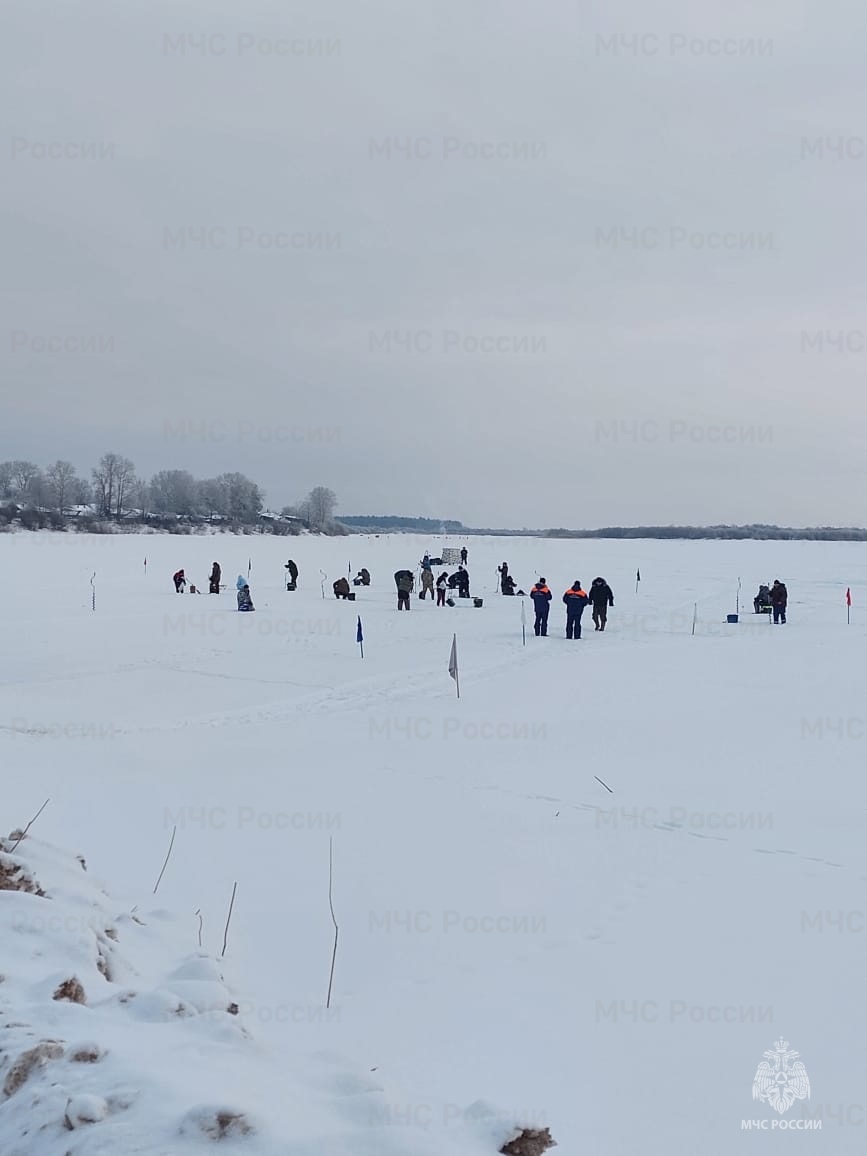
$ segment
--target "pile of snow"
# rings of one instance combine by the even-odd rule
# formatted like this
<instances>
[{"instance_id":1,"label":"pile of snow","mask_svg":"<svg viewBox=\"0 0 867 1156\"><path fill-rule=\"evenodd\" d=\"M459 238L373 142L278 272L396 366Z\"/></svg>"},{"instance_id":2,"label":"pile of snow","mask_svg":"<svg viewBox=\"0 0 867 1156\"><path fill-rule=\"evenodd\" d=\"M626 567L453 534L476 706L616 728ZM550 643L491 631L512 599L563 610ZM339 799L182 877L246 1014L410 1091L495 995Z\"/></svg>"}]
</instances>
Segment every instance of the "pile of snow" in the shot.
<instances>
[{"instance_id":1,"label":"pile of snow","mask_svg":"<svg viewBox=\"0 0 867 1156\"><path fill-rule=\"evenodd\" d=\"M0 1151L3 1156L135 1156L176 1156L218 1149L267 1156L398 1154L477 1156L504 1151L511 1156L538 1156L551 1143L546 1132L533 1133L481 1103L468 1108L462 1128L413 1130L413 1143L398 1142L388 1124L388 1106L396 1101L369 1072L358 1072L327 1051L298 1057L295 1070L289 1070L255 1042L239 1017L239 997L224 978L224 962L197 948L196 920L175 917L164 910L119 906L90 874L83 856L62 852L17 831L0 841L0 941L3 947L0 981ZM286 960L287 984L291 982L291 959Z\"/></svg>"}]
</instances>

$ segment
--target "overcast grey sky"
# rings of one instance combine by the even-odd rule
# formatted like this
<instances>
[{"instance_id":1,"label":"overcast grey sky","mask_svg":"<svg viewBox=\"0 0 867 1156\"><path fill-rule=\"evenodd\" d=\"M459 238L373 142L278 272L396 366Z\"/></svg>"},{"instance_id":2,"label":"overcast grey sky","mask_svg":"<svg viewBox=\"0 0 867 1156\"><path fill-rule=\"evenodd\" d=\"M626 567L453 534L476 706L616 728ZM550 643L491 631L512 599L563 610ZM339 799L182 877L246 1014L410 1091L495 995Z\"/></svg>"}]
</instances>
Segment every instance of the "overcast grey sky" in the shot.
<instances>
[{"instance_id":1,"label":"overcast grey sky","mask_svg":"<svg viewBox=\"0 0 867 1156\"><path fill-rule=\"evenodd\" d=\"M336 490L343 513L420 513L488 527L742 521L863 524L867 321L865 317L866 69L867 8L858 0L537 0L365 0L197 0L189 2L7 0L2 9L4 340L0 458L69 459L86 469L107 449L130 456L143 476L177 465L205 477L236 468L259 481L278 506L323 483Z\"/></svg>"}]
</instances>

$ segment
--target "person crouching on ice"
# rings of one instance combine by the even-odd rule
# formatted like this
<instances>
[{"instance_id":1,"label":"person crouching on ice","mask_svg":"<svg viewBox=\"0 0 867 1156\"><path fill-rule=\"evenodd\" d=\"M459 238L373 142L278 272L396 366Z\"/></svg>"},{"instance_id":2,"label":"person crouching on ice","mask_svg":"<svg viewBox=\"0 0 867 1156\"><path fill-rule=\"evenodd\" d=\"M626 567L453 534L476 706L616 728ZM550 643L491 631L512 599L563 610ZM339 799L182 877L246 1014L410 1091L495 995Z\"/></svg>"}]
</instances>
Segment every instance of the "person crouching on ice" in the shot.
<instances>
[{"instance_id":1,"label":"person crouching on ice","mask_svg":"<svg viewBox=\"0 0 867 1156\"><path fill-rule=\"evenodd\" d=\"M248 585L244 584L237 592L237 609L244 612L253 611L255 608L252 602L250 590Z\"/></svg>"},{"instance_id":2,"label":"person crouching on ice","mask_svg":"<svg viewBox=\"0 0 867 1156\"><path fill-rule=\"evenodd\" d=\"M179 593L183 593L186 582L185 574L183 569L179 569L173 576L173 580L176 592Z\"/></svg>"},{"instance_id":3,"label":"person crouching on ice","mask_svg":"<svg viewBox=\"0 0 867 1156\"><path fill-rule=\"evenodd\" d=\"M350 586L348 581L345 577L341 577L333 583L333 590L336 598L347 600L350 593Z\"/></svg>"}]
</instances>

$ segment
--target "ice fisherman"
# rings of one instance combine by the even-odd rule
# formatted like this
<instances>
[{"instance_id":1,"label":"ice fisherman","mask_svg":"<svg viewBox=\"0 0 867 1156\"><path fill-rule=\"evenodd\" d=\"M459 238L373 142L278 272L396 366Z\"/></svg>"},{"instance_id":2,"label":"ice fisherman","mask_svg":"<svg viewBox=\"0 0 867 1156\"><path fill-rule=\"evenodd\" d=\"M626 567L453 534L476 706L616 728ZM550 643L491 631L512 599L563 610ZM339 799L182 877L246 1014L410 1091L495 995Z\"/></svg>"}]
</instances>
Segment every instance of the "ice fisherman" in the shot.
<instances>
[{"instance_id":1,"label":"ice fisherman","mask_svg":"<svg viewBox=\"0 0 867 1156\"><path fill-rule=\"evenodd\" d=\"M779 579L775 579L771 589L770 594L773 616L773 623L786 624L787 595L787 588Z\"/></svg>"},{"instance_id":2,"label":"ice fisherman","mask_svg":"<svg viewBox=\"0 0 867 1156\"><path fill-rule=\"evenodd\" d=\"M222 572L219 563L215 562L212 565L212 570L209 579L209 593L215 594L219 594L221 577Z\"/></svg>"},{"instance_id":3,"label":"ice fisherman","mask_svg":"<svg viewBox=\"0 0 867 1156\"><path fill-rule=\"evenodd\" d=\"M245 612L254 611L255 608L252 602L249 586L245 583L242 587L238 589L237 596L237 610Z\"/></svg>"},{"instance_id":4,"label":"ice fisherman","mask_svg":"<svg viewBox=\"0 0 867 1156\"><path fill-rule=\"evenodd\" d=\"M183 593L187 581L183 569L180 569L174 573L173 578L176 593Z\"/></svg>"}]
</instances>

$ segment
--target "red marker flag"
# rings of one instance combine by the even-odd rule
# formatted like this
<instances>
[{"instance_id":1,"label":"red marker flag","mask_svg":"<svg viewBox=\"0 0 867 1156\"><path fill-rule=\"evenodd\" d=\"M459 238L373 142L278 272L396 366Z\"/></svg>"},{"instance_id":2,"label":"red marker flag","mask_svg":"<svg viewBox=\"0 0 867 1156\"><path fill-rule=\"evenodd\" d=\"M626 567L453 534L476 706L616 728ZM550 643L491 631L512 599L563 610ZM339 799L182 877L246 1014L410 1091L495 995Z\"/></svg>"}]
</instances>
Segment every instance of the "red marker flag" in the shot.
<instances>
[{"instance_id":1,"label":"red marker flag","mask_svg":"<svg viewBox=\"0 0 867 1156\"><path fill-rule=\"evenodd\" d=\"M846 597L846 601L847 607L851 607L852 603L850 590L847 586Z\"/></svg>"}]
</instances>

